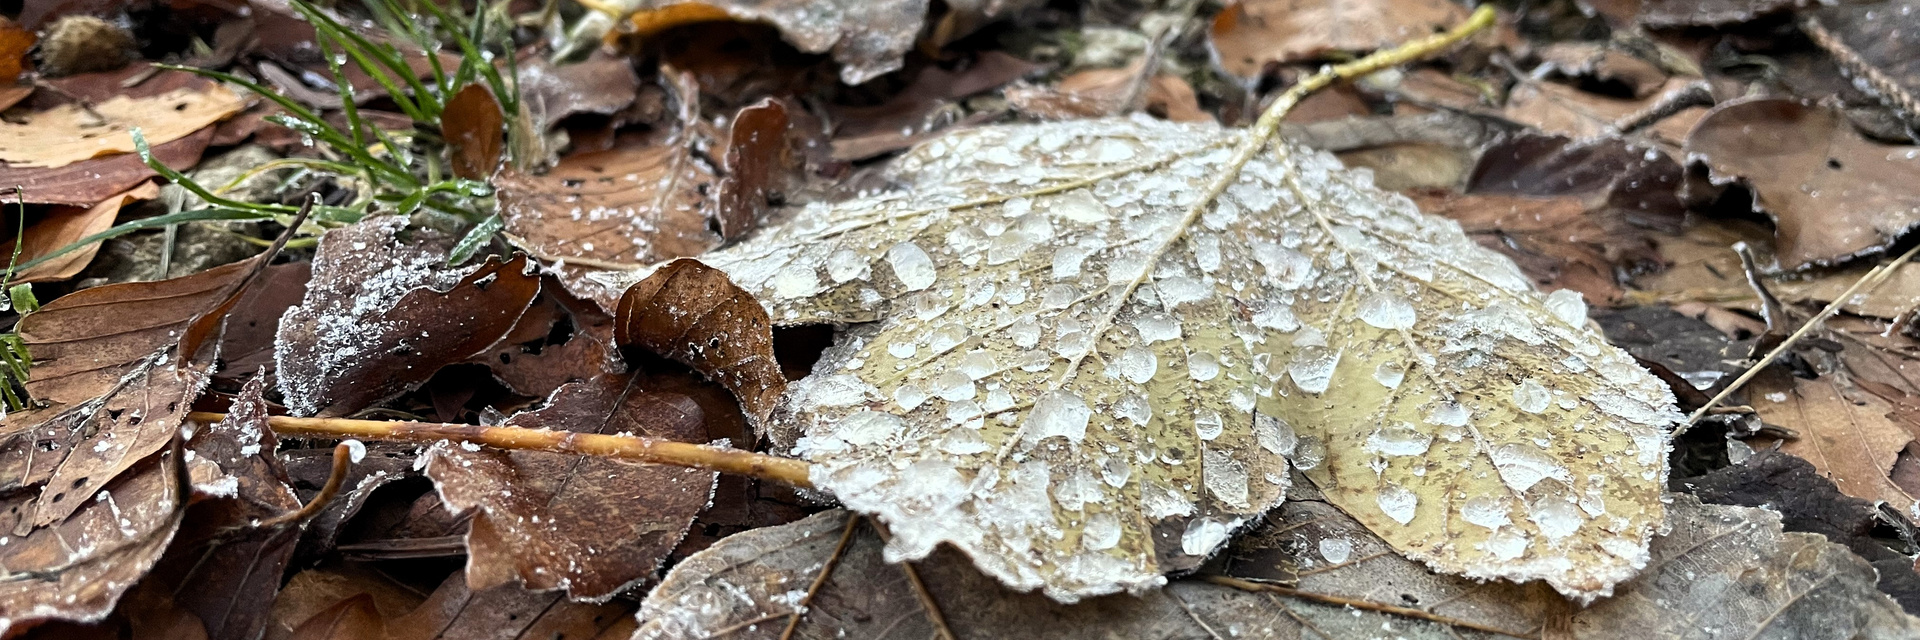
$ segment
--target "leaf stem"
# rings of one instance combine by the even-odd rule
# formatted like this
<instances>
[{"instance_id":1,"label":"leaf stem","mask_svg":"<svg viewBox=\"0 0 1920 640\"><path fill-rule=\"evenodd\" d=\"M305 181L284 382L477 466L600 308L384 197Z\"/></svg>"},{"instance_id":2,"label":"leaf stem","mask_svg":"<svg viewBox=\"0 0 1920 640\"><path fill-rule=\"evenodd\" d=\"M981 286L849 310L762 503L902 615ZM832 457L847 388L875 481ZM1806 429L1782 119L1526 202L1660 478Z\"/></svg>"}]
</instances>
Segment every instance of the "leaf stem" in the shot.
<instances>
[{"instance_id":1,"label":"leaf stem","mask_svg":"<svg viewBox=\"0 0 1920 640\"><path fill-rule=\"evenodd\" d=\"M1475 10L1465 22L1445 32L1376 52L1355 61L1329 67L1302 80L1287 89L1262 114L1251 129L1252 136L1260 140L1270 139L1279 128L1283 118L1306 96L1339 81L1367 75L1391 67L1431 57L1494 23L1496 14L1492 6L1484 4Z\"/></svg>"},{"instance_id":2,"label":"leaf stem","mask_svg":"<svg viewBox=\"0 0 1920 640\"><path fill-rule=\"evenodd\" d=\"M591 434L565 431L439 423L271 416L267 424L278 434L290 436L432 443L444 440L471 443L500 449L538 451L630 460L641 462L703 469L777 482L800 488L812 488L808 475L811 465L805 461L728 448L635 436ZM224 414L193 412L187 419L209 424L224 418Z\"/></svg>"}]
</instances>

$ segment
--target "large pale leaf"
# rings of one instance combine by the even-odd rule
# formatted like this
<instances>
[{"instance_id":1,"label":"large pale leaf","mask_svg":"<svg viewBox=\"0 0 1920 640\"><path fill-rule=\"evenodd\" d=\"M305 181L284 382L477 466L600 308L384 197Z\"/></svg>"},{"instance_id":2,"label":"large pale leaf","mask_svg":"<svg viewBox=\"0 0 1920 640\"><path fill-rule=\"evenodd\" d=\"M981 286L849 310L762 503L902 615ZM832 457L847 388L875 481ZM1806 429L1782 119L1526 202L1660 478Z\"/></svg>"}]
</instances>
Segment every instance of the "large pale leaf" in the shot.
<instances>
[{"instance_id":1,"label":"large pale leaf","mask_svg":"<svg viewBox=\"0 0 1920 640\"><path fill-rule=\"evenodd\" d=\"M1258 155L1215 203L1198 202L1243 134L1213 126L1106 120L974 129L925 144L900 160L894 175L906 188L833 206L813 206L706 260L765 301L776 323L856 323L784 397L772 434L815 464L813 481L853 509L878 515L891 526L890 559L921 558L946 541L1007 585L1064 600L1164 584L1163 573L1194 567L1242 524L1281 501L1287 482L1286 456L1328 490L1327 496L1403 552L1443 571L1485 578L1542 579L1579 598L1601 595L1645 564L1650 531L1660 522L1666 426L1677 418L1667 389L1585 325L1584 305L1570 292L1542 298L1508 259L1475 245L1453 222L1420 214L1405 198L1374 189L1366 172L1343 170L1332 157L1277 142Z\"/></svg>"}]
</instances>

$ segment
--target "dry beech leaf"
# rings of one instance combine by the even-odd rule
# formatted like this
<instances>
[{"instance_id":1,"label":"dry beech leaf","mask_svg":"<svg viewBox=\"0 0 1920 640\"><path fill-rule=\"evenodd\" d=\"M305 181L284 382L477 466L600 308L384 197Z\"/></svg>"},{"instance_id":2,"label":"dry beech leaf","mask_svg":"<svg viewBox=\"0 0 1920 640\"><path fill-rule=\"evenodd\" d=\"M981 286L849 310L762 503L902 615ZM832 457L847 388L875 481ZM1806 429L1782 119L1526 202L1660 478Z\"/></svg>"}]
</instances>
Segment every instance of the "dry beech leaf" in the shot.
<instances>
[{"instance_id":1,"label":"dry beech leaf","mask_svg":"<svg viewBox=\"0 0 1920 640\"><path fill-rule=\"evenodd\" d=\"M695 516L710 503L717 473L694 469L547 453L483 451L444 444L427 451L427 475L433 479L443 501L456 512L475 510L467 540L469 585L483 589L515 579L527 588L537 590L565 589L572 600L604 601L649 578L682 539ZM639 376L607 374L582 383L570 383L555 391L543 408L513 416L507 426L604 434L629 434L687 442L705 442L708 436L701 406L686 396L648 390Z\"/></svg>"},{"instance_id":2,"label":"dry beech leaf","mask_svg":"<svg viewBox=\"0 0 1920 640\"><path fill-rule=\"evenodd\" d=\"M570 259L639 265L702 253L721 243L720 236L710 229L702 191L714 181L711 171L678 144L647 145L624 139L612 150L569 155L543 176L507 170L494 179L506 232L535 256L555 263L554 269L570 293L599 302L610 311L615 305L621 290L609 288L588 276L594 270L566 264Z\"/></svg>"},{"instance_id":3,"label":"dry beech leaf","mask_svg":"<svg viewBox=\"0 0 1920 640\"><path fill-rule=\"evenodd\" d=\"M465 179L484 180L489 178L499 169L505 141L504 116L498 103L488 88L482 83L470 83L447 101L441 120L441 131L449 146L449 161L453 174Z\"/></svg>"},{"instance_id":4,"label":"dry beech leaf","mask_svg":"<svg viewBox=\"0 0 1920 640\"><path fill-rule=\"evenodd\" d=\"M770 198L784 190L786 169L791 168L794 157L788 151L787 133L789 121L785 106L779 101L766 98L737 112L729 130L729 138L722 161L725 177L717 184L712 206L714 219L723 239L733 240L753 229L770 206Z\"/></svg>"},{"instance_id":5,"label":"dry beech leaf","mask_svg":"<svg viewBox=\"0 0 1920 640\"><path fill-rule=\"evenodd\" d=\"M1614 277L1615 269L1609 245L1617 238L1589 217L1586 203L1574 197L1542 198L1502 195L1428 193L1417 194L1416 201L1426 213L1448 217L1461 223L1464 230L1482 244L1511 258L1544 290L1571 289L1597 304L1612 306L1624 292Z\"/></svg>"},{"instance_id":6,"label":"dry beech leaf","mask_svg":"<svg viewBox=\"0 0 1920 640\"><path fill-rule=\"evenodd\" d=\"M297 415L346 415L425 382L444 365L461 362L485 351L506 334L539 293L539 277L525 273L528 261L521 255L503 262L492 259L471 269L442 269L455 237L427 228L408 228L408 219L384 215L323 235L303 302L282 316L275 347L278 381L289 410Z\"/></svg>"},{"instance_id":7,"label":"dry beech leaf","mask_svg":"<svg viewBox=\"0 0 1920 640\"><path fill-rule=\"evenodd\" d=\"M28 53L38 39L33 30L22 27L10 19L0 18L0 85L11 85L26 70Z\"/></svg>"},{"instance_id":8,"label":"dry beech leaf","mask_svg":"<svg viewBox=\"0 0 1920 640\"><path fill-rule=\"evenodd\" d=\"M25 230L24 242L19 242L21 262L40 257L78 241L87 236L104 231L112 226L121 208L130 202L153 199L159 194L159 187L151 182L144 182L133 189L107 198L89 207L56 207L44 215L32 226ZM68 279L84 270L96 254L101 245L94 243L70 252L58 258L15 273L11 281L22 283L60 281ZM13 255L16 242L8 242L0 246L0 255Z\"/></svg>"},{"instance_id":9,"label":"dry beech leaf","mask_svg":"<svg viewBox=\"0 0 1920 640\"><path fill-rule=\"evenodd\" d=\"M100 156L134 151L130 130L139 127L150 144L157 145L181 138L238 112L245 107L245 100L218 84L197 89L185 88L149 98L115 97L92 106L92 113L76 105L64 105L45 111L24 115L20 121L0 121L0 159L13 167L58 167Z\"/></svg>"},{"instance_id":10,"label":"dry beech leaf","mask_svg":"<svg viewBox=\"0 0 1920 640\"><path fill-rule=\"evenodd\" d=\"M423 603L397 616L387 608L405 603L383 601L379 596L400 587L383 585L376 593L349 593L344 597L293 626L298 631L290 637L302 640L516 640L536 638L595 638L626 623L633 605L620 603L592 604L570 602L560 593L537 593L511 584L482 589L470 588L461 572L453 572ZM367 580L367 576L343 576Z\"/></svg>"},{"instance_id":11,"label":"dry beech leaf","mask_svg":"<svg viewBox=\"0 0 1920 640\"><path fill-rule=\"evenodd\" d=\"M1053 87L1013 86L1005 90L1006 98L1013 107L1026 115L1049 120L1066 120L1122 114L1128 105L1119 104L1128 98L1126 94L1140 72L1143 62L1137 61L1128 67L1117 69L1097 69L1081 71L1066 77ZM1177 75L1161 73L1154 76L1147 84L1140 99L1141 110L1177 122L1211 122L1214 117L1202 109L1191 85Z\"/></svg>"},{"instance_id":12,"label":"dry beech leaf","mask_svg":"<svg viewBox=\"0 0 1920 640\"><path fill-rule=\"evenodd\" d=\"M758 1L728 0L617 0L615 4L630 11L631 31L643 38L682 24L723 20L770 24L779 29L785 40L804 53L828 53L841 67L838 78L847 85L857 85L902 67L904 54L911 49L929 9L927 0L848 0L808 1L790 0Z\"/></svg>"},{"instance_id":13,"label":"dry beech leaf","mask_svg":"<svg viewBox=\"0 0 1920 640\"><path fill-rule=\"evenodd\" d=\"M1541 48L1537 54L1550 70L1565 77L1586 78L1602 83L1617 83L1627 88L1634 98L1645 98L1656 94L1668 78L1668 74L1655 64L1641 59L1625 51L1598 42L1556 42Z\"/></svg>"},{"instance_id":14,"label":"dry beech leaf","mask_svg":"<svg viewBox=\"0 0 1920 640\"><path fill-rule=\"evenodd\" d=\"M752 296L730 281L726 274L693 259L680 259L657 267L622 295L614 318L616 343L624 347L639 347L689 366L728 389L738 398L757 435L763 434L767 420L788 386L773 352L771 322L766 312Z\"/></svg>"},{"instance_id":15,"label":"dry beech leaf","mask_svg":"<svg viewBox=\"0 0 1920 640\"><path fill-rule=\"evenodd\" d=\"M1586 327L1585 307L1571 291L1543 298L1509 259L1475 245L1454 222L1428 216L1328 156L1281 141L1254 159L1215 203L1195 201L1221 170L1240 132L1137 118L974 129L928 143L902 158L893 177L905 188L832 206L814 205L734 246L702 256L763 302L778 324L855 323L786 394L772 424L774 441L814 463L812 481L855 510L879 515L894 530L888 557L914 560L944 541L967 553L985 572L1018 589L1038 589L1061 601L1163 584L1162 574L1194 567L1244 523L1279 503L1287 484L1287 458L1329 489L1328 496L1404 552L1441 570L1480 578L1543 579L1568 594L1591 600L1646 564L1646 541L1661 520L1667 426L1679 418L1667 387Z\"/></svg>"},{"instance_id":16,"label":"dry beech leaf","mask_svg":"<svg viewBox=\"0 0 1920 640\"><path fill-rule=\"evenodd\" d=\"M1553 637L1553 624L1570 626L1568 637L1812 638L1903 637L1920 631L1920 623L1874 589L1873 568L1818 534L1782 533L1777 514L1761 509L1701 505L1689 496L1675 496L1671 534L1654 539L1648 573L1619 587L1622 595L1576 610L1544 587L1435 576L1419 564L1401 558L1344 513L1322 501L1291 500L1234 548L1241 566L1264 569L1303 591L1426 611L1428 620L1188 579L1139 597L1111 596L1065 606L1034 595L1012 593L975 572L957 554L940 550L916 568L949 628L961 638L1036 637L1073 639L1142 638L1491 638L1490 628L1525 637ZM711 637L776 638L838 544L849 514L833 510L798 522L736 535L678 565L640 607L637 640ZM884 562L879 538L859 523L845 552L805 611L794 638L823 640L844 637L934 637L937 632L901 568Z\"/></svg>"},{"instance_id":17,"label":"dry beech leaf","mask_svg":"<svg viewBox=\"0 0 1920 640\"><path fill-rule=\"evenodd\" d=\"M1707 165L1715 181L1743 180L1754 190L1753 208L1773 216L1780 264L1789 269L1829 264L1880 251L1920 223L1920 182L1911 179L1920 168L1920 147L1887 145L1864 139L1848 122L1828 109L1785 99L1752 99L1726 103L1714 109L1697 125L1687 141L1687 155ZM1768 135L1752 134L1763 129Z\"/></svg>"},{"instance_id":18,"label":"dry beech leaf","mask_svg":"<svg viewBox=\"0 0 1920 640\"><path fill-rule=\"evenodd\" d=\"M1259 77L1268 63L1289 63L1319 59L1334 54L1365 52L1384 48L1438 32L1464 21L1469 13L1461 5L1445 0L1243 0L1229 5L1214 17L1209 34L1209 44L1216 62L1229 73L1244 78Z\"/></svg>"},{"instance_id":19,"label":"dry beech leaf","mask_svg":"<svg viewBox=\"0 0 1920 640\"><path fill-rule=\"evenodd\" d=\"M21 187L19 199L29 204L40 203L87 208L134 187L158 175L135 154L126 153L99 157L56 168L22 167L0 163L0 185ZM204 128L186 136L151 148L153 157L166 166L183 171L195 166L214 137L214 128ZM8 195L7 202L15 202L14 196Z\"/></svg>"},{"instance_id":20,"label":"dry beech leaf","mask_svg":"<svg viewBox=\"0 0 1920 640\"><path fill-rule=\"evenodd\" d=\"M1894 407L1877 396L1836 381L1833 375L1814 380L1804 380L1777 374L1756 380L1749 392L1750 403L1764 422L1798 431L1799 438L1781 443L1780 451L1808 460L1822 476L1831 479L1841 492L1870 501L1885 502L1903 514L1915 514L1920 501L1889 479L1899 453L1915 440L1914 433L1888 415Z\"/></svg>"},{"instance_id":21,"label":"dry beech leaf","mask_svg":"<svg viewBox=\"0 0 1920 640\"><path fill-rule=\"evenodd\" d=\"M639 79L629 58L597 48L586 59L577 63L555 64L542 55L518 63L516 70L516 86L519 90L524 104L530 105L538 119L535 124L536 130L543 131L574 114L586 113L613 115L633 104L639 89Z\"/></svg>"},{"instance_id":22,"label":"dry beech leaf","mask_svg":"<svg viewBox=\"0 0 1920 640\"><path fill-rule=\"evenodd\" d=\"M1577 139L1587 139L1609 135L1613 125L1630 116L1651 107L1667 93L1684 89L1698 79L1676 78L1668 79L1647 97L1634 99L1625 99L1585 91L1559 83L1535 80L1523 81L1511 91L1501 115L1510 120L1537 128L1549 134L1565 135ZM1687 130L1685 119L1670 118L1652 128L1660 137L1675 144L1684 141Z\"/></svg>"}]
</instances>

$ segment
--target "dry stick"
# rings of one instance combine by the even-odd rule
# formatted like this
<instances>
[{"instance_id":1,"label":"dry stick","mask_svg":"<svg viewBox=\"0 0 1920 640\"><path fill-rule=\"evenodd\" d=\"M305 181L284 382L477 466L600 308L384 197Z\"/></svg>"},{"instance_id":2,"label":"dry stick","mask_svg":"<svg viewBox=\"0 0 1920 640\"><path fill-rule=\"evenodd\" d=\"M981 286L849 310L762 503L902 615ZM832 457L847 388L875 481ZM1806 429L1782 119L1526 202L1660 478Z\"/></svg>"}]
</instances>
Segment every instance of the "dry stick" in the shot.
<instances>
[{"instance_id":1,"label":"dry stick","mask_svg":"<svg viewBox=\"0 0 1920 640\"><path fill-rule=\"evenodd\" d=\"M1674 430L1672 437L1677 437L1699 421L1721 402L1756 376L1778 357L1782 355L1858 295L1869 295L1903 265L1910 261L1920 250L1920 245L1916 245L1892 261L1875 267L1862 277L1781 343L1752 365L1741 375L1692 414L1685 423Z\"/></svg>"},{"instance_id":2,"label":"dry stick","mask_svg":"<svg viewBox=\"0 0 1920 640\"><path fill-rule=\"evenodd\" d=\"M431 443L447 440L510 450L529 450L620 459L710 470L777 482L800 488L811 488L807 462L735 449L640 437L592 434L550 430L437 423L270 416L267 424L278 434L295 436ZM210 424L224 418L224 414L196 412L188 414L188 419Z\"/></svg>"},{"instance_id":3,"label":"dry stick","mask_svg":"<svg viewBox=\"0 0 1920 640\"><path fill-rule=\"evenodd\" d=\"M855 531L862 518L849 514L841 536L835 549L814 579L802 599L796 604L785 629L778 640L791 640L802 619L808 611L811 602L822 588L846 552Z\"/></svg>"},{"instance_id":4,"label":"dry stick","mask_svg":"<svg viewBox=\"0 0 1920 640\"><path fill-rule=\"evenodd\" d=\"M1204 577L1205 581L1246 591L1274 593L1329 604L1344 606L1422 620L1444 625L1511 637L1531 640L1534 636L1432 613L1424 610L1378 603L1369 600L1309 592L1274 584L1258 582L1223 576L1211 575Z\"/></svg>"},{"instance_id":5,"label":"dry stick","mask_svg":"<svg viewBox=\"0 0 1920 640\"><path fill-rule=\"evenodd\" d=\"M1815 16L1807 15L1800 23L1801 30L1820 48L1831 55L1839 66L1864 81L1873 94L1884 103L1899 111L1909 126L1920 126L1920 101L1897 81L1889 77L1825 27Z\"/></svg>"}]
</instances>

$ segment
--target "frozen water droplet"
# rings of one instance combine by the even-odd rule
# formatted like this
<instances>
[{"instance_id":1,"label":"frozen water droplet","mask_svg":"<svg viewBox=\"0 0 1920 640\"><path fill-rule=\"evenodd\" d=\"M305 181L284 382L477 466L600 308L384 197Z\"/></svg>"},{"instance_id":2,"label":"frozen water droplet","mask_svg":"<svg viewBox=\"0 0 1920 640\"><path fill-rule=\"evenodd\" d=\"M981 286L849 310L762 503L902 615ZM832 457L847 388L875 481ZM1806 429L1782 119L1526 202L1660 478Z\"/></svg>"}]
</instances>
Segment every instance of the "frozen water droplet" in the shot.
<instances>
[{"instance_id":1,"label":"frozen water droplet","mask_svg":"<svg viewBox=\"0 0 1920 640\"><path fill-rule=\"evenodd\" d=\"M1545 306L1554 316L1572 327L1585 327L1587 320L1587 307L1582 296L1579 292L1569 288L1557 290L1547 295L1544 301Z\"/></svg>"},{"instance_id":2,"label":"frozen water droplet","mask_svg":"<svg viewBox=\"0 0 1920 640\"><path fill-rule=\"evenodd\" d=\"M1517 443L1507 443L1494 448L1490 457L1504 483L1517 492L1525 492L1543 479L1552 478L1571 485L1571 474L1567 469L1541 450L1530 445Z\"/></svg>"},{"instance_id":3,"label":"frozen water droplet","mask_svg":"<svg viewBox=\"0 0 1920 640\"><path fill-rule=\"evenodd\" d=\"M947 370L934 379L933 383L938 396L950 402L955 402L973 398L976 392L976 387L972 378L957 370Z\"/></svg>"},{"instance_id":4,"label":"frozen water droplet","mask_svg":"<svg viewBox=\"0 0 1920 640\"><path fill-rule=\"evenodd\" d=\"M1015 406L1016 402L1011 393L1006 388L994 388L989 390L982 408L985 412L995 413L1009 409Z\"/></svg>"},{"instance_id":5,"label":"frozen water droplet","mask_svg":"<svg viewBox=\"0 0 1920 640\"><path fill-rule=\"evenodd\" d=\"M1226 540L1229 534L1228 527L1223 523L1204 517L1191 520L1182 536L1182 550L1185 554L1195 556L1204 556L1209 554L1218 546Z\"/></svg>"},{"instance_id":6,"label":"frozen water droplet","mask_svg":"<svg viewBox=\"0 0 1920 640\"><path fill-rule=\"evenodd\" d=\"M1377 366L1373 376L1378 383L1390 389L1396 389L1403 382L1406 372L1405 366L1397 361L1384 361Z\"/></svg>"},{"instance_id":7,"label":"frozen water droplet","mask_svg":"<svg viewBox=\"0 0 1920 640\"><path fill-rule=\"evenodd\" d=\"M1504 561L1516 559L1525 554L1530 542L1528 537L1514 528L1506 528L1493 532L1484 544L1486 549L1494 558Z\"/></svg>"},{"instance_id":8,"label":"frozen water droplet","mask_svg":"<svg viewBox=\"0 0 1920 640\"><path fill-rule=\"evenodd\" d=\"M928 288L935 282L937 273L936 268L930 256L916 244L909 242L903 242L894 245L887 250L885 258L893 270L896 277L903 285L907 291L916 291Z\"/></svg>"},{"instance_id":9,"label":"frozen water droplet","mask_svg":"<svg viewBox=\"0 0 1920 640\"><path fill-rule=\"evenodd\" d=\"M1218 412L1208 409L1197 410L1194 422L1197 436L1204 441L1211 441L1219 437L1225 428L1222 417Z\"/></svg>"},{"instance_id":10,"label":"frozen water droplet","mask_svg":"<svg viewBox=\"0 0 1920 640\"><path fill-rule=\"evenodd\" d=\"M900 405L905 411L911 411L923 403L929 396L926 390L919 385L910 383L902 385L896 389L893 396L896 403Z\"/></svg>"},{"instance_id":11,"label":"frozen water droplet","mask_svg":"<svg viewBox=\"0 0 1920 640\"><path fill-rule=\"evenodd\" d=\"M1189 355L1188 360L1189 374L1192 379L1203 382L1211 380L1218 376L1221 369L1218 359L1210 353L1202 352L1197 352Z\"/></svg>"},{"instance_id":12,"label":"frozen water droplet","mask_svg":"<svg viewBox=\"0 0 1920 640\"><path fill-rule=\"evenodd\" d=\"M861 410L840 421L839 426L832 434L849 444L857 446L867 446L896 437L901 434L905 426L905 421L895 415L869 410Z\"/></svg>"},{"instance_id":13,"label":"frozen water droplet","mask_svg":"<svg viewBox=\"0 0 1920 640\"><path fill-rule=\"evenodd\" d=\"M1325 392L1330 385L1333 375L1343 352L1330 350L1324 347L1308 347L1301 349L1295 354L1295 358L1288 368L1289 374L1295 385L1303 391L1316 394Z\"/></svg>"},{"instance_id":14,"label":"frozen water droplet","mask_svg":"<svg viewBox=\"0 0 1920 640\"><path fill-rule=\"evenodd\" d=\"M1101 512L1089 516L1081 532L1081 543L1083 548L1092 551L1102 551L1115 547L1122 536L1122 529L1118 518L1111 513Z\"/></svg>"},{"instance_id":15,"label":"frozen water droplet","mask_svg":"<svg viewBox=\"0 0 1920 640\"><path fill-rule=\"evenodd\" d=\"M992 354L983 350L976 350L968 353L964 356L958 366L959 371L963 373L971 379L977 380L997 372L998 366Z\"/></svg>"},{"instance_id":16,"label":"frozen water droplet","mask_svg":"<svg viewBox=\"0 0 1920 640\"><path fill-rule=\"evenodd\" d=\"M1156 342L1179 339L1181 335L1181 328L1179 323L1164 313L1151 313L1140 317L1134 321L1134 325L1144 343L1151 344Z\"/></svg>"},{"instance_id":17,"label":"frozen water droplet","mask_svg":"<svg viewBox=\"0 0 1920 640\"><path fill-rule=\"evenodd\" d=\"M899 359L905 359L913 357L917 351L917 346L909 342L901 341L890 343L887 348L888 354Z\"/></svg>"},{"instance_id":18,"label":"frozen water droplet","mask_svg":"<svg viewBox=\"0 0 1920 640\"><path fill-rule=\"evenodd\" d=\"M944 353L953 349L966 341L971 335L970 330L964 325L957 323L948 323L934 330L929 339L929 346L934 353Z\"/></svg>"},{"instance_id":19,"label":"frozen water droplet","mask_svg":"<svg viewBox=\"0 0 1920 640\"><path fill-rule=\"evenodd\" d=\"M1328 452L1324 442L1315 436L1299 436L1296 444L1294 453L1290 458L1295 467L1304 471L1316 468L1325 461Z\"/></svg>"},{"instance_id":20,"label":"frozen water droplet","mask_svg":"<svg viewBox=\"0 0 1920 640\"><path fill-rule=\"evenodd\" d=\"M1410 523L1416 515L1418 500L1418 495L1406 488L1398 485L1388 485L1380 489L1376 498L1376 502L1381 511L1390 518L1403 525Z\"/></svg>"},{"instance_id":21,"label":"frozen water droplet","mask_svg":"<svg viewBox=\"0 0 1920 640\"><path fill-rule=\"evenodd\" d=\"M1259 327L1284 332L1292 332L1299 329L1301 324L1289 305L1274 303L1256 312L1253 318L1254 324Z\"/></svg>"},{"instance_id":22,"label":"frozen water droplet","mask_svg":"<svg viewBox=\"0 0 1920 640\"><path fill-rule=\"evenodd\" d=\"M1523 411L1534 414L1542 413L1548 409L1552 399L1550 392L1534 379L1528 378L1515 387L1512 393L1512 398L1516 406Z\"/></svg>"},{"instance_id":23,"label":"frozen water droplet","mask_svg":"<svg viewBox=\"0 0 1920 640\"><path fill-rule=\"evenodd\" d=\"M1351 542L1343 538L1323 538L1317 544L1318 550L1325 561L1331 565L1338 565L1343 564L1349 559L1352 549Z\"/></svg>"},{"instance_id":24,"label":"frozen water droplet","mask_svg":"<svg viewBox=\"0 0 1920 640\"><path fill-rule=\"evenodd\" d=\"M348 447L348 459L350 463L357 464L361 463L365 458L367 453L367 449L364 443L357 439L347 439L339 443Z\"/></svg>"},{"instance_id":25,"label":"frozen water droplet","mask_svg":"<svg viewBox=\"0 0 1920 640\"><path fill-rule=\"evenodd\" d=\"M1022 428L1022 438L1030 448L1048 437L1060 436L1077 445L1083 440L1092 412L1079 394L1064 390L1056 390L1043 395L1035 404Z\"/></svg>"},{"instance_id":26,"label":"frozen water droplet","mask_svg":"<svg viewBox=\"0 0 1920 640\"><path fill-rule=\"evenodd\" d=\"M1049 309L1060 309L1068 307L1077 299L1079 294L1071 285L1058 284L1048 287L1042 294L1042 305Z\"/></svg>"},{"instance_id":27,"label":"frozen water droplet","mask_svg":"<svg viewBox=\"0 0 1920 640\"><path fill-rule=\"evenodd\" d=\"M1144 426L1150 421L1152 412L1150 403L1145 396L1138 394L1126 394L1114 405L1115 413L1120 417L1128 419L1138 425Z\"/></svg>"},{"instance_id":28,"label":"frozen water droplet","mask_svg":"<svg viewBox=\"0 0 1920 640\"><path fill-rule=\"evenodd\" d=\"M1427 419L1428 423L1444 426L1463 427L1468 424L1471 414L1466 408L1456 403L1443 401L1433 408Z\"/></svg>"},{"instance_id":29,"label":"frozen water droplet","mask_svg":"<svg viewBox=\"0 0 1920 640\"><path fill-rule=\"evenodd\" d=\"M1154 376L1158 367L1157 358L1153 352L1143 347L1135 346L1126 349L1113 360L1113 368L1115 373L1122 378L1138 384L1148 383Z\"/></svg>"},{"instance_id":30,"label":"frozen water droplet","mask_svg":"<svg viewBox=\"0 0 1920 640\"><path fill-rule=\"evenodd\" d=\"M1382 292L1371 295L1360 304L1358 314L1362 321L1377 328L1389 330L1398 330L1412 328L1416 319L1416 311L1412 304L1404 298L1393 294Z\"/></svg>"},{"instance_id":31,"label":"frozen water droplet","mask_svg":"<svg viewBox=\"0 0 1920 640\"><path fill-rule=\"evenodd\" d=\"M1213 287L1197 279L1183 275L1157 279L1155 285L1164 304L1170 308L1176 308L1181 305L1207 299L1211 297Z\"/></svg>"},{"instance_id":32,"label":"frozen water droplet","mask_svg":"<svg viewBox=\"0 0 1920 640\"><path fill-rule=\"evenodd\" d=\"M941 442L940 449L947 453L957 455L969 455L989 450L989 446L975 429L965 428L951 428Z\"/></svg>"},{"instance_id":33,"label":"frozen water droplet","mask_svg":"<svg viewBox=\"0 0 1920 640\"><path fill-rule=\"evenodd\" d=\"M785 299L812 297L821 290L821 284L814 268L806 265L791 265L779 271L772 284L775 297Z\"/></svg>"},{"instance_id":34,"label":"frozen water droplet","mask_svg":"<svg viewBox=\"0 0 1920 640\"><path fill-rule=\"evenodd\" d=\"M1117 456L1108 458L1101 462L1101 475L1104 482L1112 487L1119 488L1124 486L1129 478L1132 470L1131 466L1123 457Z\"/></svg>"},{"instance_id":35,"label":"frozen water droplet","mask_svg":"<svg viewBox=\"0 0 1920 640\"><path fill-rule=\"evenodd\" d=\"M1031 349L1037 346L1043 330L1034 316L1030 314L1019 317L1008 327L1007 331L1014 344L1023 349Z\"/></svg>"},{"instance_id":36,"label":"frozen water droplet","mask_svg":"<svg viewBox=\"0 0 1920 640\"><path fill-rule=\"evenodd\" d=\"M1538 526L1542 534L1552 541L1557 541L1574 533L1583 524L1584 520L1577 506L1573 503L1558 497L1548 496L1534 503L1530 509L1530 517Z\"/></svg>"},{"instance_id":37,"label":"frozen water droplet","mask_svg":"<svg viewBox=\"0 0 1920 640\"><path fill-rule=\"evenodd\" d=\"M1277 417L1265 414L1256 414L1254 421L1254 432L1258 443L1269 452L1284 456L1292 456L1297 444L1297 437L1292 427L1286 422Z\"/></svg>"},{"instance_id":38,"label":"frozen water droplet","mask_svg":"<svg viewBox=\"0 0 1920 640\"><path fill-rule=\"evenodd\" d=\"M1509 516L1509 509L1504 499L1487 496L1479 496L1468 500L1462 508L1462 518L1469 523L1490 529L1498 529L1511 523Z\"/></svg>"},{"instance_id":39,"label":"frozen water droplet","mask_svg":"<svg viewBox=\"0 0 1920 640\"><path fill-rule=\"evenodd\" d=\"M1416 456L1426 453L1432 441L1432 436L1421 432L1408 423L1401 422L1377 428L1369 436L1365 444L1369 450L1388 456Z\"/></svg>"}]
</instances>

